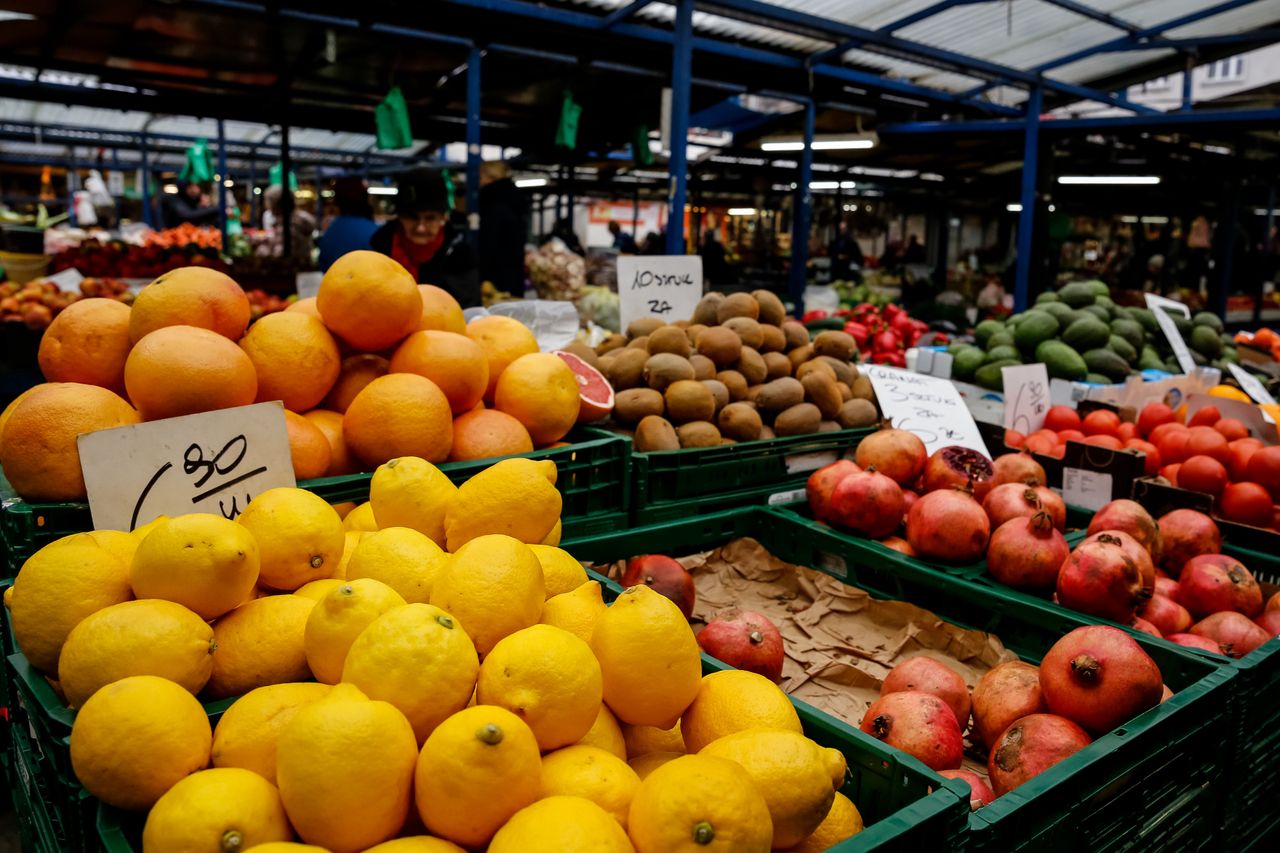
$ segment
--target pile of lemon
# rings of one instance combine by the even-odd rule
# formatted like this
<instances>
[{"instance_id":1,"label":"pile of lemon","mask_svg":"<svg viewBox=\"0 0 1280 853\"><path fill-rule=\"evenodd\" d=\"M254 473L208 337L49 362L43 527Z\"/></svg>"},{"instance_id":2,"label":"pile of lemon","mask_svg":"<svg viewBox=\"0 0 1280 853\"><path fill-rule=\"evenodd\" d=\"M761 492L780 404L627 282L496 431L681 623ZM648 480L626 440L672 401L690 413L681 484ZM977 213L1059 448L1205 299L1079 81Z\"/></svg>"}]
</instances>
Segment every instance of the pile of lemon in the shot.
<instances>
[{"instance_id":1,"label":"pile of lemon","mask_svg":"<svg viewBox=\"0 0 1280 853\"><path fill-rule=\"evenodd\" d=\"M795 708L778 686L751 672L727 671L703 677L695 637L675 604L644 586L629 589L609 607L578 561L558 547L560 503L554 463L509 458L456 487L431 463L407 456L385 463L372 477L370 501L346 515L301 489L275 489L257 496L236 521L201 514L159 519L131 533L98 531L70 536L44 547L25 563L7 599L16 639L31 664L43 672L77 712L70 743L74 771L88 792L121 809L146 811L143 853L198 850L430 853L486 848L490 853L823 850L862 829L857 808L837 791L847 774L844 757L805 738ZM197 697L238 697L213 726Z\"/></svg>"}]
</instances>

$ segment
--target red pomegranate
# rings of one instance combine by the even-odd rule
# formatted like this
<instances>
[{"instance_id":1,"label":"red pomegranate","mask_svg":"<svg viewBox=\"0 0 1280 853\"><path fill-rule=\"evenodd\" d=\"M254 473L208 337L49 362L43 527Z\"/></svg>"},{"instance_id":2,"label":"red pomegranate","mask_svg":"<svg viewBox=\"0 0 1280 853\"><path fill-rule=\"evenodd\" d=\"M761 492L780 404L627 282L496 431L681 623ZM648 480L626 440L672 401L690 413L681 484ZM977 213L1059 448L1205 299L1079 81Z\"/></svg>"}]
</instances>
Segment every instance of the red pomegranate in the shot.
<instances>
[{"instance_id":1,"label":"red pomegranate","mask_svg":"<svg viewBox=\"0 0 1280 853\"><path fill-rule=\"evenodd\" d=\"M1049 710L1042 699L1038 667L1021 661L1008 661L994 667L982 676L972 692L972 710L973 722L971 733L980 744L992 745L1002 732L1021 717Z\"/></svg>"},{"instance_id":2,"label":"red pomegranate","mask_svg":"<svg viewBox=\"0 0 1280 853\"><path fill-rule=\"evenodd\" d=\"M1000 582L1017 589L1048 590L1053 588L1061 568L1070 553L1070 548L1062 534L1055 528L1049 514L1039 511L1034 516L1013 518L1000 525L991 536L987 554L987 564L989 573Z\"/></svg>"},{"instance_id":3,"label":"red pomegranate","mask_svg":"<svg viewBox=\"0 0 1280 853\"><path fill-rule=\"evenodd\" d=\"M686 619L691 618L696 598L695 586L690 572L672 558L662 555L643 555L631 559L628 563L622 579L623 587L630 587L643 583L673 601L679 608Z\"/></svg>"},{"instance_id":4,"label":"red pomegranate","mask_svg":"<svg viewBox=\"0 0 1280 853\"><path fill-rule=\"evenodd\" d=\"M1184 566L1178 582L1178 600L1197 620L1217 611L1233 610L1251 618L1261 612L1263 605L1261 589L1251 572L1237 560L1223 554L1207 554L1191 558Z\"/></svg>"},{"instance_id":5,"label":"red pomegranate","mask_svg":"<svg viewBox=\"0 0 1280 853\"><path fill-rule=\"evenodd\" d=\"M1280 592L1276 592L1266 601L1265 611L1269 612L1271 611L1280 610Z\"/></svg>"},{"instance_id":6,"label":"red pomegranate","mask_svg":"<svg viewBox=\"0 0 1280 853\"><path fill-rule=\"evenodd\" d=\"M994 487L982 501L983 508L990 520L993 530L1012 518L1023 517L1030 517L1043 509L1038 493L1034 487L1013 483L1007 483Z\"/></svg>"},{"instance_id":7,"label":"red pomegranate","mask_svg":"<svg viewBox=\"0 0 1280 853\"><path fill-rule=\"evenodd\" d=\"M995 795L1001 796L1089 745L1092 741L1088 734L1074 722L1054 714L1032 714L1016 721L1001 734L993 745L988 760L988 773Z\"/></svg>"},{"instance_id":8,"label":"red pomegranate","mask_svg":"<svg viewBox=\"0 0 1280 853\"><path fill-rule=\"evenodd\" d=\"M810 508L816 518L824 521L829 520L830 501L832 493L841 480L850 474L863 470L857 465L848 459L842 459L818 469L811 474L806 483L806 494Z\"/></svg>"},{"instance_id":9,"label":"red pomegranate","mask_svg":"<svg viewBox=\"0 0 1280 853\"><path fill-rule=\"evenodd\" d=\"M880 429L860 441L855 454L855 462L863 468L872 466L905 488L910 486L922 475L928 455L922 441L912 433L896 428Z\"/></svg>"},{"instance_id":10,"label":"red pomegranate","mask_svg":"<svg viewBox=\"0 0 1280 853\"><path fill-rule=\"evenodd\" d=\"M1032 485L1044 486L1047 481L1043 467L1027 452L1001 454L993 460L993 488L1005 484Z\"/></svg>"},{"instance_id":11,"label":"red pomegranate","mask_svg":"<svg viewBox=\"0 0 1280 853\"><path fill-rule=\"evenodd\" d=\"M1134 621L1131 627L1149 635L1159 638L1163 637L1162 632L1152 623L1140 616L1135 616Z\"/></svg>"},{"instance_id":12,"label":"red pomegranate","mask_svg":"<svg viewBox=\"0 0 1280 853\"><path fill-rule=\"evenodd\" d=\"M1254 622L1266 631L1272 637L1280 635L1280 611L1267 611L1255 617Z\"/></svg>"},{"instance_id":13,"label":"red pomegranate","mask_svg":"<svg viewBox=\"0 0 1280 853\"><path fill-rule=\"evenodd\" d=\"M995 795L985 780L980 776L972 771L963 769L945 770L939 771L939 775L948 779L960 779L967 783L970 789L970 802L971 810L976 810L986 805L995 799Z\"/></svg>"},{"instance_id":14,"label":"red pomegranate","mask_svg":"<svg viewBox=\"0 0 1280 853\"><path fill-rule=\"evenodd\" d=\"M1205 637L1188 633L1177 633L1164 636L1166 640L1185 647L1199 649L1219 655L1224 654L1220 644Z\"/></svg>"},{"instance_id":15,"label":"red pomegranate","mask_svg":"<svg viewBox=\"0 0 1280 853\"><path fill-rule=\"evenodd\" d=\"M737 669L758 673L776 683L781 680L784 657L784 646L782 636L774 624L765 616L757 612L733 608L718 613L697 635L698 644L708 654Z\"/></svg>"},{"instance_id":16,"label":"red pomegranate","mask_svg":"<svg viewBox=\"0 0 1280 853\"><path fill-rule=\"evenodd\" d=\"M1161 538L1161 553L1158 561L1160 566L1174 578L1178 577L1184 564L1193 557L1203 554L1219 553L1221 549L1221 534L1217 525L1209 516L1194 510L1178 509L1164 515L1158 521Z\"/></svg>"},{"instance_id":17,"label":"red pomegranate","mask_svg":"<svg viewBox=\"0 0 1280 853\"><path fill-rule=\"evenodd\" d=\"M831 495L829 507L829 522L877 539L888 535L897 529L903 518L904 506L902 490L895 481L877 471L873 465L862 471L850 474L840 481Z\"/></svg>"},{"instance_id":18,"label":"red pomegranate","mask_svg":"<svg viewBox=\"0 0 1280 853\"><path fill-rule=\"evenodd\" d=\"M1060 604L1083 613L1111 620L1126 625L1131 623L1137 608L1148 598L1139 566L1126 553L1119 538L1104 532L1095 541L1078 546L1062 565L1057 581L1057 597Z\"/></svg>"},{"instance_id":19,"label":"red pomegranate","mask_svg":"<svg viewBox=\"0 0 1280 853\"><path fill-rule=\"evenodd\" d=\"M970 715L970 697L969 690L963 678L944 664L923 655L902 662L891 669L882 683L880 695L884 696L894 692L919 691L931 694L944 701L952 711L962 731L967 727Z\"/></svg>"},{"instance_id":20,"label":"red pomegranate","mask_svg":"<svg viewBox=\"0 0 1280 853\"><path fill-rule=\"evenodd\" d=\"M919 498L921 496L916 492L909 489L903 489L902 493L904 508L904 518L905 520L905 515Z\"/></svg>"},{"instance_id":21,"label":"red pomegranate","mask_svg":"<svg viewBox=\"0 0 1280 853\"><path fill-rule=\"evenodd\" d=\"M880 540L881 544L900 552L908 556L915 556L915 552L906 540L898 536L889 536Z\"/></svg>"},{"instance_id":22,"label":"red pomegranate","mask_svg":"<svg viewBox=\"0 0 1280 853\"><path fill-rule=\"evenodd\" d=\"M1112 538L1119 540L1121 546L1125 553L1135 564L1138 568L1142 579L1143 588L1148 595L1153 594L1155 585L1155 568L1149 551L1130 535L1122 531L1116 530L1102 531ZM1083 539L1081 544L1090 543L1098 540L1102 533L1096 533Z\"/></svg>"},{"instance_id":23,"label":"red pomegranate","mask_svg":"<svg viewBox=\"0 0 1280 853\"><path fill-rule=\"evenodd\" d=\"M1100 508L1091 521L1087 531L1090 535L1103 531L1111 531L1118 530L1128 534L1149 552L1151 560L1158 560L1161 548L1161 531L1155 519L1137 502L1125 498L1112 501Z\"/></svg>"},{"instance_id":24,"label":"red pomegranate","mask_svg":"<svg viewBox=\"0 0 1280 853\"><path fill-rule=\"evenodd\" d=\"M1267 631L1239 612L1227 610L1211 614L1191 627L1190 633L1213 641L1219 644L1223 653L1234 658L1241 658L1269 640L1270 636Z\"/></svg>"},{"instance_id":25,"label":"red pomegranate","mask_svg":"<svg viewBox=\"0 0 1280 853\"><path fill-rule=\"evenodd\" d=\"M1159 703L1163 680L1158 666L1134 639L1123 630L1105 625L1077 627L1057 641L1044 656L1040 669L1041 686L1045 701L1050 710L1073 721L1095 736L1105 733Z\"/></svg>"},{"instance_id":26,"label":"red pomegranate","mask_svg":"<svg viewBox=\"0 0 1280 853\"><path fill-rule=\"evenodd\" d=\"M962 762L963 742L961 732L954 715L947 704L932 694L916 691L907 691L886 694L872 704L861 721L861 730L884 742L913 756L934 770L953 769L959 768Z\"/></svg>"},{"instance_id":27,"label":"red pomegranate","mask_svg":"<svg viewBox=\"0 0 1280 853\"><path fill-rule=\"evenodd\" d=\"M907 517L907 538L913 550L921 557L957 563L968 563L977 560L984 554L990 538L990 522L980 504L965 492L951 489L928 492L913 505Z\"/></svg>"},{"instance_id":28,"label":"red pomegranate","mask_svg":"<svg viewBox=\"0 0 1280 853\"><path fill-rule=\"evenodd\" d=\"M976 500L982 501L993 486L994 471L991 461L984 455L974 450L956 445L941 448L928 457L924 475L924 493L943 489L968 488Z\"/></svg>"},{"instance_id":29,"label":"red pomegranate","mask_svg":"<svg viewBox=\"0 0 1280 853\"><path fill-rule=\"evenodd\" d=\"M1158 629L1162 636L1184 632L1194 623L1192 617L1187 609L1173 599L1157 593L1137 610L1137 615Z\"/></svg>"},{"instance_id":30,"label":"red pomegranate","mask_svg":"<svg viewBox=\"0 0 1280 853\"><path fill-rule=\"evenodd\" d=\"M1160 576L1159 574L1156 578L1154 588L1154 594L1164 596L1176 601L1177 599L1178 582L1166 575ZM1159 570L1163 574L1162 570Z\"/></svg>"}]
</instances>

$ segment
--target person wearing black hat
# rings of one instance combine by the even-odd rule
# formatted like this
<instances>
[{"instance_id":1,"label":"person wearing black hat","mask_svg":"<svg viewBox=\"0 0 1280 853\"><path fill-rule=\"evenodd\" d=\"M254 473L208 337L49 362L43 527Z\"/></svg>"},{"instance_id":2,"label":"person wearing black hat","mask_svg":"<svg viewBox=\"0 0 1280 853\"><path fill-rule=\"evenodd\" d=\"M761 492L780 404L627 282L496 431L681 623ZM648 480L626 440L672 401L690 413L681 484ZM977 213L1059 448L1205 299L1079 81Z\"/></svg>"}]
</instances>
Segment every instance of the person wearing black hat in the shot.
<instances>
[{"instance_id":1,"label":"person wearing black hat","mask_svg":"<svg viewBox=\"0 0 1280 853\"><path fill-rule=\"evenodd\" d=\"M476 257L463 232L448 222L449 205L447 188L442 173L417 169L400 177L396 199L396 219L385 224L374 233L370 241L372 249L393 258L413 274L417 283L437 285L448 292L464 307L480 306L480 291Z\"/></svg>"}]
</instances>

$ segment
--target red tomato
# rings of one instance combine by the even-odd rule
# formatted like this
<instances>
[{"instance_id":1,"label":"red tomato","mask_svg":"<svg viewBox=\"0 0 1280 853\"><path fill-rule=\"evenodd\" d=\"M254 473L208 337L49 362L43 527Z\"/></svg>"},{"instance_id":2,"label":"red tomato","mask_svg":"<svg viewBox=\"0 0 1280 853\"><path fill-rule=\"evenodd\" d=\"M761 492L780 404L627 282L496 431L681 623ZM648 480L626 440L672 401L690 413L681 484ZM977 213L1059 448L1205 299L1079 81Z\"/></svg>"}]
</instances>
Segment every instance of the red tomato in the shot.
<instances>
[{"instance_id":1,"label":"red tomato","mask_svg":"<svg viewBox=\"0 0 1280 853\"><path fill-rule=\"evenodd\" d=\"M1178 474L1181 467L1181 463L1166 464L1159 470L1159 476L1167 480L1174 486L1178 486Z\"/></svg>"},{"instance_id":2,"label":"red tomato","mask_svg":"<svg viewBox=\"0 0 1280 853\"><path fill-rule=\"evenodd\" d=\"M1158 446L1162 437L1166 435L1178 432L1186 432L1188 428L1174 420L1155 427L1147 437L1147 439Z\"/></svg>"},{"instance_id":3,"label":"red tomato","mask_svg":"<svg viewBox=\"0 0 1280 853\"><path fill-rule=\"evenodd\" d=\"M1188 427L1203 426L1211 426L1222 418L1220 411L1215 405L1207 405L1198 410L1189 420L1187 424Z\"/></svg>"},{"instance_id":4,"label":"red tomato","mask_svg":"<svg viewBox=\"0 0 1280 853\"><path fill-rule=\"evenodd\" d=\"M1083 420L1081 429L1087 436L1102 435L1117 436L1121 423L1117 413L1107 410L1096 410L1086 415Z\"/></svg>"},{"instance_id":5,"label":"red tomato","mask_svg":"<svg viewBox=\"0 0 1280 853\"><path fill-rule=\"evenodd\" d=\"M1124 447L1136 450L1144 455L1144 473L1147 477L1156 475L1161 467L1161 458L1158 450L1153 444L1138 438L1131 438L1124 442Z\"/></svg>"},{"instance_id":6,"label":"red tomato","mask_svg":"<svg viewBox=\"0 0 1280 853\"><path fill-rule=\"evenodd\" d=\"M1004 433L1004 442L1007 448L1021 448L1025 442L1026 436L1022 433L1015 430L1006 429Z\"/></svg>"},{"instance_id":7,"label":"red tomato","mask_svg":"<svg viewBox=\"0 0 1280 853\"><path fill-rule=\"evenodd\" d=\"M1166 463L1182 462L1188 455L1186 448L1190 437L1189 431L1184 427L1180 427L1177 431L1168 432L1158 436L1154 432L1151 438L1160 453L1162 460Z\"/></svg>"},{"instance_id":8,"label":"red tomato","mask_svg":"<svg viewBox=\"0 0 1280 853\"><path fill-rule=\"evenodd\" d=\"M1213 428L1221 434L1229 441L1246 438L1249 436L1249 432L1242 422L1233 418L1222 418L1213 424Z\"/></svg>"},{"instance_id":9,"label":"red tomato","mask_svg":"<svg viewBox=\"0 0 1280 853\"><path fill-rule=\"evenodd\" d=\"M1092 445L1101 446L1116 450L1122 449L1123 445L1119 438L1112 435L1098 434L1088 436L1084 439L1084 443Z\"/></svg>"},{"instance_id":10,"label":"red tomato","mask_svg":"<svg viewBox=\"0 0 1280 853\"><path fill-rule=\"evenodd\" d=\"M1056 431L1067 429L1080 429L1081 419L1077 412L1071 407L1064 405L1055 405L1050 407L1046 414L1044 424L1045 428Z\"/></svg>"},{"instance_id":11,"label":"red tomato","mask_svg":"<svg viewBox=\"0 0 1280 853\"><path fill-rule=\"evenodd\" d=\"M1270 526L1273 530L1280 530L1280 506L1273 506L1273 514Z\"/></svg>"},{"instance_id":12,"label":"red tomato","mask_svg":"<svg viewBox=\"0 0 1280 853\"><path fill-rule=\"evenodd\" d=\"M1273 512L1270 495L1266 489L1259 484L1247 482L1229 484L1222 493L1219 505L1220 515L1229 520L1261 527L1266 527L1271 524Z\"/></svg>"},{"instance_id":13,"label":"red tomato","mask_svg":"<svg viewBox=\"0 0 1280 853\"><path fill-rule=\"evenodd\" d=\"M1248 481L1247 470L1248 461L1257 450L1265 445L1258 439L1250 437L1229 441L1229 448L1231 457L1227 467L1232 481Z\"/></svg>"},{"instance_id":14,"label":"red tomato","mask_svg":"<svg viewBox=\"0 0 1280 853\"><path fill-rule=\"evenodd\" d=\"M1215 458L1204 455L1193 455L1182 464L1178 474L1178 483L1179 487L1216 496L1221 494L1228 481L1227 469Z\"/></svg>"},{"instance_id":15,"label":"red tomato","mask_svg":"<svg viewBox=\"0 0 1280 853\"><path fill-rule=\"evenodd\" d=\"M1143 408L1138 417L1137 425L1141 435L1149 438L1153 430L1158 426L1165 423L1175 423L1176 419L1173 410L1163 403L1157 402L1149 404Z\"/></svg>"},{"instance_id":16,"label":"red tomato","mask_svg":"<svg viewBox=\"0 0 1280 853\"><path fill-rule=\"evenodd\" d=\"M1258 449L1249 460L1246 467L1247 479L1265 487L1275 500L1280 500L1280 465L1280 446L1271 446Z\"/></svg>"},{"instance_id":17,"label":"red tomato","mask_svg":"<svg viewBox=\"0 0 1280 853\"><path fill-rule=\"evenodd\" d=\"M1225 467L1230 461L1230 449L1225 438L1217 430L1207 426L1195 426L1190 428L1186 451L1188 457L1199 455L1207 455L1214 458Z\"/></svg>"},{"instance_id":18,"label":"red tomato","mask_svg":"<svg viewBox=\"0 0 1280 853\"><path fill-rule=\"evenodd\" d=\"M1119 427L1116 436L1124 442L1137 437L1138 433L1137 424L1128 422L1122 422Z\"/></svg>"},{"instance_id":19,"label":"red tomato","mask_svg":"<svg viewBox=\"0 0 1280 853\"><path fill-rule=\"evenodd\" d=\"M1049 455L1054 448L1058 446L1058 442L1053 434L1040 431L1027 437L1024 447L1033 453L1045 455Z\"/></svg>"},{"instance_id":20,"label":"red tomato","mask_svg":"<svg viewBox=\"0 0 1280 853\"><path fill-rule=\"evenodd\" d=\"M1057 444L1047 455L1053 458L1060 459L1064 458L1066 448L1064 444Z\"/></svg>"},{"instance_id":21,"label":"red tomato","mask_svg":"<svg viewBox=\"0 0 1280 853\"><path fill-rule=\"evenodd\" d=\"M1061 430L1057 435L1057 439L1060 444L1064 444L1069 441L1083 442L1085 435L1082 431L1074 429Z\"/></svg>"}]
</instances>

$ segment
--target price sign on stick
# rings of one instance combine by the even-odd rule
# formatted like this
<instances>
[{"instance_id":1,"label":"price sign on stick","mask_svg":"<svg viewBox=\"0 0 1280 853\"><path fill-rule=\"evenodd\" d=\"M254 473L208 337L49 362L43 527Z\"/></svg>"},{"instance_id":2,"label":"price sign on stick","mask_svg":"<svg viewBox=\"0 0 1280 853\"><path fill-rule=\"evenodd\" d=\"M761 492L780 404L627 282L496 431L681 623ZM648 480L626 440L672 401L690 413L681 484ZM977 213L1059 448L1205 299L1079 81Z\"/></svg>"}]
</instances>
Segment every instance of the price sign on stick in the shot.
<instances>
[{"instance_id":1,"label":"price sign on stick","mask_svg":"<svg viewBox=\"0 0 1280 853\"><path fill-rule=\"evenodd\" d=\"M696 255L656 256L627 256L617 258L617 274L621 326L624 331L631 322L639 318L654 317L669 323L683 319L689 319L703 294L702 258Z\"/></svg>"},{"instance_id":2,"label":"price sign on stick","mask_svg":"<svg viewBox=\"0 0 1280 853\"><path fill-rule=\"evenodd\" d=\"M1004 427L1027 435L1043 427L1045 415L1050 405L1049 382L1045 365L1040 363L1002 368L1004 399Z\"/></svg>"},{"instance_id":3,"label":"price sign on stick","mask_svg":"<svg viewBox=\"0 0 1280 853\"><path fill-rule=\"evenodd\" d=\"M1149 293L1144 295L1148 309L1151 311L1169 343L1177 361L1185 374L1192 374L1197 367L1186 344L1168 312L1180 313L1184 318L1190 319L1190 310L1180 302Z\"/></svg>"},{"instance_id":4,"label":"price sign on stick","mask_svg":"<svg viewBox=\"0 0 1280 853\"><path fill-rule=\"evenodd\" d=\"M942 447L954 445L964 446L990 456L970 411L951 381L882 365L859 365L859 369L870 378L882 413L894 426L911 432L921 439L930 454Z\"/></svg>"},{"instance_id":5,"label":"price sign on stick","mask_svg":"<svg viewBox=\"0 0 1280 853\"><path fill-rule=\"evenodd\" d=\"M254 496L271 488L296 486L282 405L272 402L179 417L80 435L77 441L94 527L130 531L160 515L210 513L234 520Z\"/></svg>"},{"instance_id":6,"label":"price sign on stick","mask_svg":"<svg viewBox=\"0 0 1280 853\"><path fill-rule=\"evenodd\" d=\"M1274 404L1276 401L1259 379L1250 372L1245 370L1235 363L1228 363L1228 369L1238 382L1243 390L1257 403Z\"/></svg>"}]
</instances>

